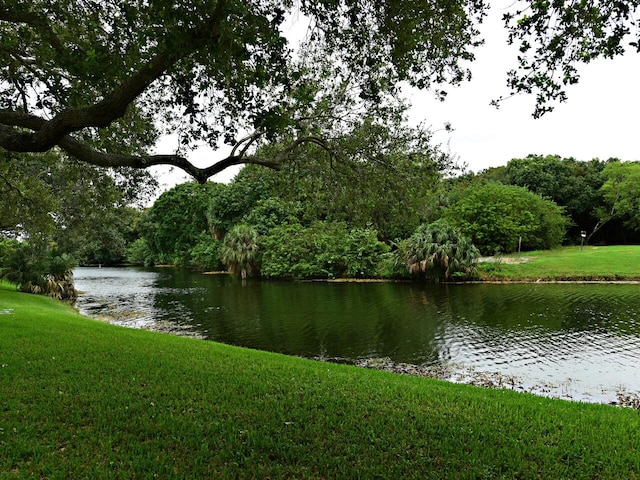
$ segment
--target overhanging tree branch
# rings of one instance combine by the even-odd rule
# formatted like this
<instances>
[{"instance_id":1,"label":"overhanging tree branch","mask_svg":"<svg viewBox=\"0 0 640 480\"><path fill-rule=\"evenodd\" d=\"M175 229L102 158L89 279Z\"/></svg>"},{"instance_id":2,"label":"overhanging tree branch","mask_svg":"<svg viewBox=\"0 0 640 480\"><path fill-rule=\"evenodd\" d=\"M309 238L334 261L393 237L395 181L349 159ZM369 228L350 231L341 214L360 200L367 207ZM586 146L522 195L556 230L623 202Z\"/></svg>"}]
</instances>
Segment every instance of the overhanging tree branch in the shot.
<instances>
[{"instance_id":1,"label":"overhanging tree branch","mask_svg":"<svg viewBox=\"0 0 640 480\"><path fill-rule=\"evenodd\" d=\"M154 155L126 155L100 152L68 135L59 142L59 146L67 153L82 161L101 167L117 167L122 166L134 168L146 168L159 165L170 165L180 168L192 176L200 183L204 183L212 176L233 165L253 164L278 169L291 153L302 144L311 143L318 145L330 152L330 148L327 142L317 137L308 136L299 138L293 141L272 157L268 158L257 155L245 155L244 151L240 154L235 154L235 147L233 153L227 157L205 168L196 167L185 157L176 154Z\"/></svg>"}]
</instances>

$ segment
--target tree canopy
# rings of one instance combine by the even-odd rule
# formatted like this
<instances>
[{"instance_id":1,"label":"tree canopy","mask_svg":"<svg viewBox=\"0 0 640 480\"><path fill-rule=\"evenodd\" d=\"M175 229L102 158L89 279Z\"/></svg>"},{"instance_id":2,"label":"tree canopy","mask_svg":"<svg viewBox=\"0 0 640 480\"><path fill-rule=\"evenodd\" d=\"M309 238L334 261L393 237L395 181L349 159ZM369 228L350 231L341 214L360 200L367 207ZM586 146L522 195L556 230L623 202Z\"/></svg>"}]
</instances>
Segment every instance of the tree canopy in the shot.
<instances>
[{"instance_id":1,"label":"tree canopy","mask_svg":"<svg viewBox=\"0 0 640 480\"><path fill-rule=\"evenodd\" d=\"M349 130L352 118L368 116L379 122L396 114L394 104L402 84L431 89L443 97L446 87L469 79L473 49L482 43L477 29L489 5L485 0L405 0L392 2L384 0L124 0L43 0L5 0L0 5L0 147L13 152L44 152L56 147L83 161L97 166L144 168L163 163L183 168L201 183L231 165L251 163L277 167L302 144L308 142L333 150L332 139ZM514 4L505 15L511 42L520 43L519 67L510 73L509 84L514 92L537 93L537 115L550 110L549 102L565 99L564 86L578 81L577 64L601 56L610 57L623 53L626 43L639 50L633 19L640 0L620 0L613 2L526 1ZM217 148L222 140L233 147L227 157L199 169L187 157L191 147L205 143ZM302 47L297 48L284 33L291 17L310 22ZM181 142L177 151L155 153L152 148L160 134L177 133ZM267 155L259 147L267 143L278 146Z\"/></svg>"},{"instance_id":2,"label":"tree canopy","mask_svg":"<svg viewBox=\"0 0 640 480\"><path fill-rule=\"evenodd\" d=\"M36 2L13 0L0 5L0 146L14 152L45 152L56 146L81 160L96 165L144 168L155 164L170 164L184 169L201 182L232 164L252 163L276 166L296 147L305 142L325 143L318 126L335 127L355 112L381 117L392 102L380 101L394 96L401 81L421 88L459 83L470 75L463 62L473 59L472 48L480 43L476 27L486 8L481 0L436 1L328 0L191 0L119 1L64 0ZM234 147L229 156L205 168L195 167L183 153L201 141L216 147L221 139ZM294 53L283 33L286 20L296 14L310 20L304 48ZM182 148L177 152L150 154L150 148L160 133L178 132ZM280 150L268 157L256 155L256 148L266 141L279 142Z\"/></svg>"}]
</instances>

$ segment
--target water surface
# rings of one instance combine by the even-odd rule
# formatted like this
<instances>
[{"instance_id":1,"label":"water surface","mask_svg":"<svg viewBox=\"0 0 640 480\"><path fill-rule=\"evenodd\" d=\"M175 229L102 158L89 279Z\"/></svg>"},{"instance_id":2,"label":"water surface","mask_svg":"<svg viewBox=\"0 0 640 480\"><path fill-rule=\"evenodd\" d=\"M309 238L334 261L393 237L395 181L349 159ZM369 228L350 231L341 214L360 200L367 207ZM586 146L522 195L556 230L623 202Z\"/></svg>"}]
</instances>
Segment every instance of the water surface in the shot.
<instances>
[{"instance_id":1,"label":"water surface","mask_svg":"<svg viewBox=\"0 0 640 480\"><path fill-rule=\"evenodd\" d=\"M600 402L614 401L618 391L640 392L640 285L539 284L489 285L430 285L407 283L270 282L254 280L246 283L225 275L201 275L175 269L79 268L75 271L76 288L83 292L77 303L78 310L87 315L109 317L113 322L142 328L160 322L171 322L194 330L209 339L230 344L300 356L341 358L350 361L363 358L388 357L395 362L444 367L453 372L487 372L515 378L528 390L553 396Z\"/></svg>"}]
</instances>

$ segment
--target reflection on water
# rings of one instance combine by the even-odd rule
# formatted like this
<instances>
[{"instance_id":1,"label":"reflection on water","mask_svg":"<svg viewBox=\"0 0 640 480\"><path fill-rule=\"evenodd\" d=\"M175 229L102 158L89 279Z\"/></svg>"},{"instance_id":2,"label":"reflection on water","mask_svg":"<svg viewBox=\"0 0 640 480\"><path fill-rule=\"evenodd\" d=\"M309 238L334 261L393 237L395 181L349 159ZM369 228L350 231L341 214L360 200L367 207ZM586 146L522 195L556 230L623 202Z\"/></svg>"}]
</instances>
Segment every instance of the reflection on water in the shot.
<instances>
[{"instance_id":1,"label":"reflection on water","mask_svg":"<svg viewBox=\"0 0 640 480\"><path fill-rule=\"evenodd\" d=\"M202 275L171 269L78 268L75 273L76 286L83 293L76 304L82 313L92 316L107 316L122 324L139 327L164 320L191 326L211 340L294 355L351 359L388 356L394 361L516 376L524 384L553 395L596 401L611 401L619 389L640 393L640 320L638 310L640 285L573 285L561 284L493 285L424 285L405 283L249 282L245 284L225 275Z\"/></svg>"}]
</instances>

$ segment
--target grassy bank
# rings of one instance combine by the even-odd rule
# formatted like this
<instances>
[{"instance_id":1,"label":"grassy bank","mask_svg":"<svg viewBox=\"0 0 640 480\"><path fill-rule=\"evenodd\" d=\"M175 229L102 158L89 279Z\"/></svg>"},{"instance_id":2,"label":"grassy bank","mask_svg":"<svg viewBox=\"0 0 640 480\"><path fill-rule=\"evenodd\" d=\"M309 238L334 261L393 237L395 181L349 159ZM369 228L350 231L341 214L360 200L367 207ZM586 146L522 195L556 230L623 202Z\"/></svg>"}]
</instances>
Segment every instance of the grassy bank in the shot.
<instances>
[{"instance_id":1,"label":"grassy bank","mask_svg":"<svg viewBox=\"0 0 640 480\"><path fill-rule=\"evenodd\" d=\"M507 255L498 258L496 262L486 262L480 264L479 272L482 280L592 280L596 281L607 280L640 280L640 246L585 246L582 250L578 247L566 247L552 250L525 252L519 255Z\"/></svg>"},{"instance_id":2,"label":"grassy bank","mask_svg":"<svg viewBox=\"0 0 640 480\"><path fill-rule=\"evenodd\" d=\"M117 327L80 317L71 308L46 298L22 294L0 287L0 478L439 478L640 478L640 417L636 411L598 405L573 403L506 391L488 390L346 366L321 363L191 339Z\"/></svg>"}]
</instances>

